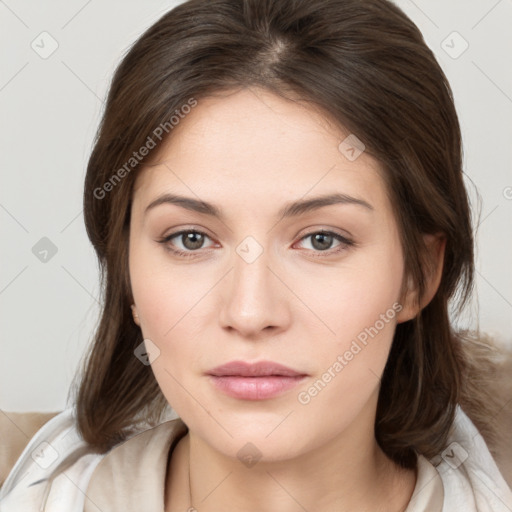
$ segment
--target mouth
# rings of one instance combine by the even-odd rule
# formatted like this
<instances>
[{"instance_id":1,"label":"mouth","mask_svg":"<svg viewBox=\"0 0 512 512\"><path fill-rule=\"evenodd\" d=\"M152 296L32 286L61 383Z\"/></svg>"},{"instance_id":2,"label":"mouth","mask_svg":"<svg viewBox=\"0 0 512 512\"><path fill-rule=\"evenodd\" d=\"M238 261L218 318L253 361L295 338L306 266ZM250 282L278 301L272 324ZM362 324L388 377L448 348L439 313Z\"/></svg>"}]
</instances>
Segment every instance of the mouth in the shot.
<instances>
[{"instance_id":1,"label":"mouth","mask_svg":"<svg viewBox=\"0 0 512 512\"><path fill-rule=\"evenodd\" d=\"M283 365L269 361L264 361L252 364L241 361L233 361L210 370L207 374L215 388L229 396L244 400L263 400L275 397L294 387L307 377L306 373L297 371Z\"/></svg>"}]
</instances>

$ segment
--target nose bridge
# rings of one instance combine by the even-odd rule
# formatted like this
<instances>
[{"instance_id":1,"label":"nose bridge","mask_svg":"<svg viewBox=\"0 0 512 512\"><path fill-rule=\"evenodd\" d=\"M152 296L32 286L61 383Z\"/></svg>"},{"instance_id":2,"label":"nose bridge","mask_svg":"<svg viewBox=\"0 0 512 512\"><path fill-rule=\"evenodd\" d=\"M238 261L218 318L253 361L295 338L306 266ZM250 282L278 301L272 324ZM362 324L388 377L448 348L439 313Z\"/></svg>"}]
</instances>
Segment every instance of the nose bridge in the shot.
<instances>
[{"instance_id":1,"label":"nose bridge","mask_svg":"<svg viewBox=\"0 0 512 512\"><path fill-rule=\"evenodd\" d=\"M224 327L231 327L245 334L255 333L269 326L282 327L288 320L283 287L271 270L272 266L269 249L258 242L255 238L248 236L237 246L233 255L233 267L221 314L221 321Z\"/></svg>"}]
</instances>

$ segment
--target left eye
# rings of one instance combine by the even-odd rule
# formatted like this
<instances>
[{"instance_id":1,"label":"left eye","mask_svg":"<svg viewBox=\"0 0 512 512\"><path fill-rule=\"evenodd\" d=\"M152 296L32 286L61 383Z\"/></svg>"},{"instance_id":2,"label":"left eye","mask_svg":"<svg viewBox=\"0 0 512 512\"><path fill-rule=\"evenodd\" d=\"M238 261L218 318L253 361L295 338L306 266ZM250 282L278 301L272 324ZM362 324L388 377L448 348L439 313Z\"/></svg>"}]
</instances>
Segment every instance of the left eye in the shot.
<instances>
[{"instance_id":1,"label":"left eye","mask_svg":"<svg viewBox=\"0 0 512 512\"><path fill-rule=\"evenodd\" d=\"M334 241L338 241L339 242L338 246L348 246L352 245L352 241L336 233L327 231L317 231L319 232L310 233L301 238L301 242L303 240L311 239L311 244L314 250L322 252L328 251L331 248ZM336 249L335 252L340 249Z\"/></svg>"}]
</instances>

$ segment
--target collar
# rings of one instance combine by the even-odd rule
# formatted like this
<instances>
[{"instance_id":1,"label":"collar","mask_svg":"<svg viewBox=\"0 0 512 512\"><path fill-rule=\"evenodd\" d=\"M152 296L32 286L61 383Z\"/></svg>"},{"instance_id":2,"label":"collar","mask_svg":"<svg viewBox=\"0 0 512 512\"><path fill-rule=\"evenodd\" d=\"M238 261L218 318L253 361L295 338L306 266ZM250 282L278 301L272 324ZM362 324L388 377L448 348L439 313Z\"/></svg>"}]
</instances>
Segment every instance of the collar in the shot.
<instances>
[{"instance_id":1,"label":"collar","mask_svg":"<svg viewBox=\"0 0 512 512\"><path fill-rule=\"evenodd\" d=\"M84 512L99 512L107 510L114 510L156 512L164 512L164 494L166 479L168 457L180 439L188 432L188 428L180 418L176 418L134 436L116 446L106 454L96 468L90 480L86 493Z\"/></svg>"},{"instance_id":2,"label":"collar","mask_svg":"<svg viewBox=\"0 0 512 512\"><path fill-rule=\"evenodd\" d=\"M418 455L417 460L417 478L415 487L407 508L404 512L422 512L426 511L433 512L440 512L443 510L444 496L444 490L441 478L435 467L422 455Z\"/></svg>"}]
</instances>

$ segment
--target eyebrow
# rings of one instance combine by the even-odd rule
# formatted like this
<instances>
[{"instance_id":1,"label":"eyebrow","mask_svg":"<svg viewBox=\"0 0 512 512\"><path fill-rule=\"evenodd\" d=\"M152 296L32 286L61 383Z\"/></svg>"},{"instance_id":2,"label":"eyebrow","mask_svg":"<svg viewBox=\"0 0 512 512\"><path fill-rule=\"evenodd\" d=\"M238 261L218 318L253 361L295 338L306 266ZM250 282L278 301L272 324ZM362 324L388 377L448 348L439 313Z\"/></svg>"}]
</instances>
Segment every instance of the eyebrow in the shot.
<instances>
[{"instance_id":1,"label":"eyebrow","mask_svg":"<svg viewBox=\"0 0 512 512\"><path fill-rule=\"evenodd\" d=\"M364 200L340 193L319 196L304 200L304 199L299 200L288 203L278 212L278 217L283 218L296 216L313 211L326 206L338 204L349 204L362 206L369 211L374 211L373 206ZM219 207L211 203L189 197L167 193L158 197L147 206L145 210L145 215L150 210L162 204L173 204L179 206L188 210L215 217L220 219L224 219L224 215Z\"/></svg>"}]
</instances>

